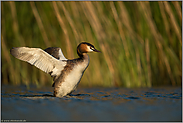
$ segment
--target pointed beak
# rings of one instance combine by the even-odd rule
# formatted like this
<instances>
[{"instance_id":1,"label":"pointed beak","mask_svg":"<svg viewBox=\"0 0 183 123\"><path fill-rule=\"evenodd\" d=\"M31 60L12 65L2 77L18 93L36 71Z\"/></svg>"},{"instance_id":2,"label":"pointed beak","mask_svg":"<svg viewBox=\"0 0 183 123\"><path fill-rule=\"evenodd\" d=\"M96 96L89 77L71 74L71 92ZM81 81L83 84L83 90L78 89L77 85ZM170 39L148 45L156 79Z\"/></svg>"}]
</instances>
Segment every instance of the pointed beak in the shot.
<instances>
[{"instance_id":1,"label":"pointed beak","mask_svg":"<svg viewBox=\"0 0 183 123\"><path fill-rule=\"evenodd\" d=\"M95 50L92 51L99 52L101 53L101 51L99 51L95 49Z\"/></svg>"}]
</instances>

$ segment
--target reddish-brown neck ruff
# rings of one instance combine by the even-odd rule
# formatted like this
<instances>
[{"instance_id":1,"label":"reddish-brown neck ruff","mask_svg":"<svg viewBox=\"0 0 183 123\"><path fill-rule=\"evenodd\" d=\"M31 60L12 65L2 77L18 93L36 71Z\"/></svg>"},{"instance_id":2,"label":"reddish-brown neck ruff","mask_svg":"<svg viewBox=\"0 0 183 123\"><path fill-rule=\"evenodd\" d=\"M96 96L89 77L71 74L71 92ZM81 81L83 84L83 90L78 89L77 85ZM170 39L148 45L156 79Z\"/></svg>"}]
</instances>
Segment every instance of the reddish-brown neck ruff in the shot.
<instances>
[{"instance_id":1,"label":"reddish-brown neck ruff","mask_svg":"<svg viewBox=\"0 0 183 123\"><path fill-rule=\"evenodd\" d=\"M83 57L83 53L87 53L87 44L81 43L80 43L77 48L77 53L79 57Z\"/></svg>"}]
</instances>

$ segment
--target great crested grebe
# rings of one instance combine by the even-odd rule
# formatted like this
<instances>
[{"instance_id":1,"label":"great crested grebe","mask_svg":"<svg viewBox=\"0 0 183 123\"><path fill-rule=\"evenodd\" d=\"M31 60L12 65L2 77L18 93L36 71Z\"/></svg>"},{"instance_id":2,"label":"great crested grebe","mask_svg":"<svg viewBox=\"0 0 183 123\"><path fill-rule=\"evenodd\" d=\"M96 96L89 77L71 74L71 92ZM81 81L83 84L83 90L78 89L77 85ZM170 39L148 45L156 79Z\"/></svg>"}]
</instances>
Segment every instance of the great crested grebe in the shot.
<instances>
[{"instance_id":1,"label":"great crested grebe","mask_svg":"<svg viewBox=\"0 0 183 123\"><path fill-rule=\"evenodd\" d=\"M92 44L85 42L81 42L77 47L77 53L79 57L80 58L72 59L70 60L65 58L62 52L61 48L55 47L50 47L44 50L43 50L39 48L17 47L11 48L10 52L13 56L19 59L27 62L35 66L45 72L51 75L53 78L54 83L53 83L52 87L54 87L54 91L53 96L58 97L62 97L72 93L76 88L79 83L84 72L88 66L89 64L89 57L87 53L90 52L101 52L97 50L96 50L94 46Z\"/></svg>"}]
</instances>

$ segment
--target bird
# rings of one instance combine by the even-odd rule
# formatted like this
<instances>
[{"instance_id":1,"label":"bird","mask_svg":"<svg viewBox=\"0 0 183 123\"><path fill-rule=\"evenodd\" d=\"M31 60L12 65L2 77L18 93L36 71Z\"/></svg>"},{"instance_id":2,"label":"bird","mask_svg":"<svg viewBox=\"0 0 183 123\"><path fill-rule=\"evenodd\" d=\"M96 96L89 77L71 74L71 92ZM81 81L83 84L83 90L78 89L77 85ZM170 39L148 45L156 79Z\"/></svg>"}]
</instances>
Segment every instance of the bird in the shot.
<instances>
[{"instance_id":1,"label":"bird","mask_svg":"<svg viewBox=\"0 0 183 123\"><path fill-rule=\"evenodd\" d=\"M40 48L19 47L14 47L10 50L10 54L14 56L16 58L23 61L30 63L30 64L35 66L41 70L48 74L50 74L53 79L54 83L53 81L52 87L54 87L53 96L56 97L61 97L68 96L75 90L79 83L82 77L84 72L87 68L89 64L90 60L90 59L87 53L94 52L102 52L98 50L93 46L93 45L87 42L81 42L77 47L77 53L79 57L80 58L70 59L66 59L62 52L61 48L57 47L49 47L44 50Z\"/></svg>"}]
</instances>

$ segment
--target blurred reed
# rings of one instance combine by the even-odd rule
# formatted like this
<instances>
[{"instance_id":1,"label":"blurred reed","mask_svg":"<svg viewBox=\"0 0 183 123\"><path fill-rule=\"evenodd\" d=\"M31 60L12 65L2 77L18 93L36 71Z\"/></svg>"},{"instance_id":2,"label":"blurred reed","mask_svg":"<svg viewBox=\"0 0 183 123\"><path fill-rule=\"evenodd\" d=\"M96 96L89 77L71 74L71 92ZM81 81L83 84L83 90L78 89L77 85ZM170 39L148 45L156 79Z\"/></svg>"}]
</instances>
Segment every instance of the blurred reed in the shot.
<instances>
[{"instance_id":1,"label":"blurred reed","mask_svg":"<svg viewBox=\"0 0 183 123\"><path fill-rule=\"evenodd\" d=\"M31 2L12 2L1 2L1 49L2 47L1 58L2 63L1 70L2 84L12 84L16 85L23 84L27 85L34 84L38 86L51 85L52 83L52 78L35 67L33 67L29 64L16 59L9 52L12 47L19 47L23 46L34 47L39 47L43 49L50 47L61 47L64 54L68 59L77 58L76 47L82 41L86 41L92 43L96 48L101 50L102 53L96 53L90 54L90 64L83 77L79 86L86 86L90 87L94 86L111 87L147 87L167 85L176 86L180 86L182 83L182 27L182 2L180 1L169 2L165 1L161 2L100 2Z\"/></svg>"}]
</instances>

